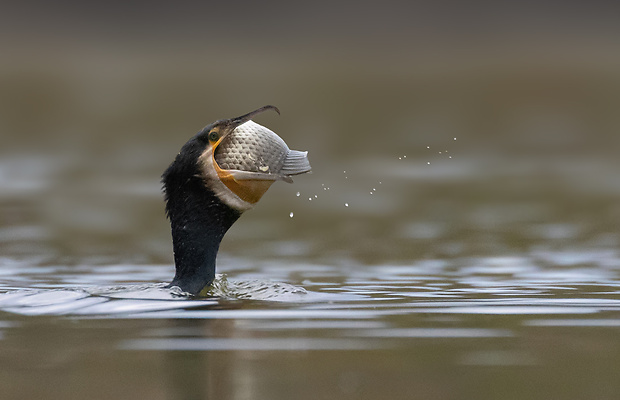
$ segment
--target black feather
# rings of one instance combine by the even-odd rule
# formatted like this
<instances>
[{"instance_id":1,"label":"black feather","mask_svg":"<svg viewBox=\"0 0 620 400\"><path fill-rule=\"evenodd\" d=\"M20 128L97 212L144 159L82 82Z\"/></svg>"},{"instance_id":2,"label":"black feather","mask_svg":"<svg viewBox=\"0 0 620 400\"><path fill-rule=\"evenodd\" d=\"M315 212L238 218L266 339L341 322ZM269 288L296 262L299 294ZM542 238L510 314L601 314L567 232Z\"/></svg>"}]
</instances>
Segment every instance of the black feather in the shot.
<instances>
[{"instance_id":1,"label":"black feather","mask_svg":"<svg viewBox=\"0 0 620 400\"><path fill-rule=\"evenodd\" d=\"M208 144L204 139L204 130L184 145L180 152L162 176L166 205L166 212L171 224L176 274L170 286L178 286L184 291L197 295L202 289L211 284L215 276L216 258L220 243L224 235L242 213L224 204L206 185L198 164L198 159Z\"/></svg>"}]
</instances>

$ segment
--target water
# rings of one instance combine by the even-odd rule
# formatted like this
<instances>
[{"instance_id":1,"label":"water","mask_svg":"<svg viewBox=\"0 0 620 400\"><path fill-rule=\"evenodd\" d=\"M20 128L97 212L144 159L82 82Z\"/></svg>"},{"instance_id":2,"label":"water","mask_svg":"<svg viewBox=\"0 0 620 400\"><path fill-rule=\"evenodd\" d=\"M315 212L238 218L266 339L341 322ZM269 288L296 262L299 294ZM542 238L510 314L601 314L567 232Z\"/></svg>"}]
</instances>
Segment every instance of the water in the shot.
<instances>
[{"instance_id":1,"label":"water","mask_svg":"<svg viewBox=\"0 0 620 400\"><path fill-rule=\"evenodd\" d=\"M104 249L91 255L56 248L55 241L74 239L55 223L7 226L2 229L0 351L3 356L0 377L7 397L88 398L286 398L291 391L299 398L410 398L421 394L429 398L612 398L620 392L618 360L620 356L620 258L617 231L617 189L612 164L582 161L596 172L596 182L566 171L573 160L557 169L556 177L565 179L565 185L549 186L547 178L530 175L515 177L521 166L513 162L491 172L459 157L438 170L422 172L416 164L388 173L373 166L390 164L390 160L372 160L349 168L350 184L317 174L274 190L296 214L292 219L266 197L257 209L242 218L225 239L219 259L219 272L211 298L196 299L164 287L173 275L172 263L114 262L114 258L136 258L106 252L108 241L100 237L89 246ZM45 192L36 175L26 176L21 185L3 198L3 217L34 211L14 201L31 199L32 190ZM142 247L148 260L169 257L167 232L150 237L146 230L141 238L158 244ZM161 202L156 189L137 196L145 204ZM310 197L325 185L332 188L309 203L296 190ZM119 185L117 197L133 200ZM410 186L415 185L415 207L411 206ZM365 187L376 188L380 179L381 187L370 197ZM150 186L139 178L130 187ZM343 207L341 197L350 198L350 207Z\"/></svg>"},{"instance_id":2,"label":"water","mask_svg":"<svg viewBox=\"0 0 620 400\"><path fill-rule=\"evenodd\" d=\"M347 61L324 53L294 57L254 54L235 46L218 48L218 63L202 47L191 55L109 53L89 42L86 53L57 53L31 64L17 57L0 66L0 387L1 399L413 399L616 399L620 397L620 161L618 68L609 68L609 50L599 59L592 48L543 59L515 51L498 60L440 58L401 54L410 44L397 45L398 58L361 56ZM264 115L257 121L281 135L292 148L308 150L314 174L296 177L294 185L275 184L256 207L241 217L224 239L219 255L216 285L208 298L195 298L165 286L174 276L169 228L164 215L159 176L189 137L211 120L239 115L269 102L281 108L282 116Z\"/></svg>"},{"instance_id":3,"label":"water","mask_svg":"<svg viewBox=\"0 0 620 400\"><path fill-rule=\"evenodd\" d=\"M156 398L183 398L201 393L216 397L279 397L288 389L298 391L301 398L311 398L319 385L326 395L349 398L408 397L412 390L433 396L494 398L508 396L541 398L559 393L570 399L595 392L605 395L617 391L617 360L620 350L617 335L620 324L620 259L614 251L603 250L592 252L542 252L525 257L496 257L421 261L407 265L344 266L283 263L273 260L248 272L249 259L226 263L229 277L249 275L276 278L272 281L237 280L214 299L190 299L154 284L128 285L120 283L166 272L170 266L108 266L72 273L66 268L48 267L14 270L15 284L29 280L47 289L7 290L0 298L2 310L2 353L12 368L2 369L3 380L12 391L56 398L80 393L81 388L101 384L106 395L124 397L153 392ZM117 287L92 286L92 280ZM37 386L26 385L31 378L41 383ZM107 368L102 385L101 368ZM53 284L46 283L50 276L57 279Z\"/></svg>"}]
</instances>

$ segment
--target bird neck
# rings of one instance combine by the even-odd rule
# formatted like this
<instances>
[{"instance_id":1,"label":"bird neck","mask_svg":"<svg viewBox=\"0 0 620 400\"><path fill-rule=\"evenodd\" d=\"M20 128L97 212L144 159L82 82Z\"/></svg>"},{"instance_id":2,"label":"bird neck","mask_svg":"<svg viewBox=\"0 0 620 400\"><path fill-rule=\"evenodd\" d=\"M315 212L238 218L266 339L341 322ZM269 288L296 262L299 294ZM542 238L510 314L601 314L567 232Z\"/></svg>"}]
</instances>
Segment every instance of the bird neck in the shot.
<instances>
[{"instance_id":1,"label":"bird neck","mask_svg":"<svg viewBox=\"0 0 620 400\"><path fill-rule=\"evenodd\" d=\"M215 194L205 186L202 180L194 178L179 185L174 185L164 182L166 193L166 209L171 225L176 273L170 286L179 286L183 291L198 295L202 290L213 282L215 276L216 258L220 243L226 232L239 217L242 213L223 204Z\"/></svg>"}]
</instances>

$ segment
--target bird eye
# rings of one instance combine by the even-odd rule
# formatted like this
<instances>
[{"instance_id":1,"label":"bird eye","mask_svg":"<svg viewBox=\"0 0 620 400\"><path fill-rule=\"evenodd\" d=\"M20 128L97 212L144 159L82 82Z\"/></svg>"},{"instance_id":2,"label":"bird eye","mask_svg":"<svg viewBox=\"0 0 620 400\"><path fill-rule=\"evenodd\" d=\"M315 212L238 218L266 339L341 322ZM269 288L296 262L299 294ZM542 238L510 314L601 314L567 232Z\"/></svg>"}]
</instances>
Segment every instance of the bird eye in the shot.
<instances>
[{"instance_id":1,"label":"bird eye","mask_svg":"<svg viewBox=\"0 0 620 400\"><path fill-rule=\"evenodd\" d=\"M209 141L214 142L215 142L220 139L218 138L220 137L218 132L216 131L211 131L210 133L209 131L208 137Z\"/></svg>"}]
</instances>

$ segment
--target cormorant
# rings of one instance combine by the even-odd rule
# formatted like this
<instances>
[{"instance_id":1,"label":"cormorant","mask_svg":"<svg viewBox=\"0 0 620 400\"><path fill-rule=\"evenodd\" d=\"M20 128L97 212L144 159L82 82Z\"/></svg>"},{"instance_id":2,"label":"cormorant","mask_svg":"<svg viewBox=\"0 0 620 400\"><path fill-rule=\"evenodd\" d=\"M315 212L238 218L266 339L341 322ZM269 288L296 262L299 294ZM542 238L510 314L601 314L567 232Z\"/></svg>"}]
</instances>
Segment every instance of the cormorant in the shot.
<instances>
[{"instance_id":1,"label":"cormorant","mask_svg":"<svg viewBox=\"0 0 620 400\"><path fill-rule=\"evenodd\" d=\"M183 146L173 162L162 175L166 206L166 213L171 225L176 272L170 287L178 286L182 291L198 295L214 281L216 256L222 239L226 232L245 210L251 209L276 179L292 183L291 176L311 171L306 152L290 150L284 141L272 131L251 121L252 117L267 110L279 111L276 107L268 105L236 118L219 120L203 128Z\"/></svg>"}]
</instances>

